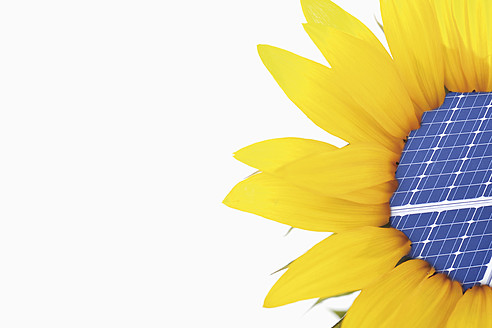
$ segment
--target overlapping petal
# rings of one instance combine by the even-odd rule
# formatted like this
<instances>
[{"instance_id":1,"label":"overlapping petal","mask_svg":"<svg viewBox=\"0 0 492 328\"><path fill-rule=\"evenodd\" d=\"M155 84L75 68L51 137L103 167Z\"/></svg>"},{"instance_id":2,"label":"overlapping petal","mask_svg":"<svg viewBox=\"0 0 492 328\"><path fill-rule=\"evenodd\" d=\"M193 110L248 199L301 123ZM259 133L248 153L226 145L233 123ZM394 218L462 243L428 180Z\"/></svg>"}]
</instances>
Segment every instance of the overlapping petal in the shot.
<instances>
[{"instance_id":1,"label":"overlapping petal","mask_svg":"<svg viewBox=\"0 0 492 328\"><path fill-rule=\"evenodd\" d=\"M235 158L242 162L265 172L272 172L289 163L313 154L324 152L334 151L339 148L327 143L311 139L297 138L277 138L259 142L243 148L234 153Z\"/></svg>"},{"instance_id":2,"label":"overlapping petal","mask_svg":"<svg viewBox=\"0 0 492 328\"><path fill-rule=\"evenodd\" d=\"M362 291L348 311L343 323L343 328L354 328L393 327L394 321L397 314L395 310L409 294L411 294L420 283L435 272L426 261L420 260L410 260L398 266L394 269L380 278L376 283L362 290Z\"/></svg>"},{"instance_id":3,"label":"overlapping petal","mask_svg":"<svg viewBox=\"0 0 492 328\"><path fill-rule=\"evenodd\" d=\"M483 285L485 286L475 286L467 290L462 298L458 302L447 323L446 328L460 328L464 327L471 328L475 328L492 327L492 287Z\"/></svg>"},{"instance_id":4,"label":"overlapping petal","mask_svg":"<svg viewBox=\"0 0 492 328\"><path fill-rule=\"evenodd\" d=\"M442 41L445 67L445 85L449 90L457 92L469 92L475 90L477 86L475 74L472 70L473 64L473 54L467 50L457 24L454 18L454 13L453 2L446 0L434 0L433 3L435 7L439 24Z\"/></svg>"},{"instance_id":5,"label":"overlapping petal","mask_svg":"<svg viewBox=\"0 0 492 328\"><path fill-rule=\"evenodd\" d=\"M342 326L344 328L370 328L375 327L382 328L405 327L412 328L416 327L439 328L444 326L455 306L462 294L461 286L457 281L452 281L444 274L431 275L434 271L427 263L421 260L411 260L400 265L384 276L379 281L363 290L349 310ZM466 324L458 327L468 327Z\"/></svg>"},{"instance_id":6,"label":"overlapping petal","mask_svg":"<svg viewBox=\"0 0 492 328\"><path fill-rule=\"evenodd\" d=\"M282 166L277 166L267 162L259 161L254 148L259 148L262 153L263 144L254 144L236 153L236 158L244 163L263 171L284 179L301 188L317 192L327 196L337 197L337 195L350 193L379 185L395 179L394 174L396 170L396 165L399 155L390 151L383 147L370 144L352 144L339 149L333 149L326 147L326 150L322 150L286 163Z\"/></svg>"},{"instance_id":7,"label":"overlapping petal","mask_svg":"<svg viewBox=\"0 0 492 328\"><path fill-rule=\"evenodd\" d=\"M310 24L319 24L329 26L369 42L373 47L382 49L382 45L375 35L362 23L356 18L329 0L301 0L302 8L307 21Z\"/></svg>"},{"instance_id":8,"label":"overlapping petal","mask_svg":"<svg viewBox=\"0 0 492 328\"><path fill-rule=\"evenodd\" d=\"M344 194L371 187L376 186L389 181L394 181L396 168L397 155L380 146L364 144L353 144L334 151L324 152L317 153L300 159L276 170L273 174L286 180L300 187L315 191L330 196L336 197L337 195Z\"/></svg>"},{"instance_id":9,"label":"overlapping petal","mask_svg":"<svg viewBox=\"0 0 492 328\"><path fill-rule=\"evenodd\" d=\"M315 246L302 256L289 265L287 270L272 288L265 299L264 307L275 307L302 300L319 297L328 297L363 288L371 284L382 275L392 269L401 257L408 253L411 244L404 234L397 230L389 228L363 227L332 235Z\"/></svg>"},{"instance_id":10,"label":"overlapping petal","mask_svg":"<svg viewBox=\"0 0 492 328\"><path fill-rule=\"evenodd\" d=\"M389 203L390 199L397 188L398 184L396 180L392 180L381 184L369 187L351 192L344 194L340 194L336 197L343 199L351 201L362 204L378 204Z\"/></svg>"},{"instance_id":11,"label":"overlapping petal","mask_svg":"<svg viewBox=\"0 0 492 328\"><path fill-rule=\"evenodd\" d=\"M288 165L311 155L316 158L316 154L321 154L332 151L337 152L341 150L329 144L315 140L298 138L277 138L256 143L241 149L234 154L235 158L242 162L260 170L278 176L282 172L281 168ZM390 198L397 186L396 180L392 179L385 182L377 183L373 185L361 184L352 186L356 189L342 194L334 181L330 184L332 191L327 190L323 190L322 194L349 201L362 204L381 204L388 203ZM352 159L356 161L357 155L357 150L366 148L371 149L375 148L379 149L373 154L373 160L381 161L381 167L388 163L384 149L382 154L380 149L376 146L372 146L364 144L349 145L343 152L354 153ZM352 175L358 173L359 169L356 165L351 168L347 166L342 169L345 173ZM396 161L397 155L390 152L392 158L389 163L389 172L394 172L395 168L392 160ZM327 165L327 170L336 170L337 166L329 168ZM309 186L303 188L313 191ZM363 162L360 166L364 166Z\"/></svg>"},{"instance_id":12,"label":"overlapping petal","mask_svg":"<svg viewBox=\"0 0 492 328\"><path fill-rule=\"evenodd\" d=\"M390 134L390 131L369 112L364 108L372 108L361 102L357 102L357 90L353 90L354 82L346 77L342 77L332 69L284 50L270 46L262 45L258 47L261 59L279 85L290 99L316 124L328 132L341 138L350 143L361 142L369 142L383 145L389 149L396 151L403 149L401 140L406 134L401 132ZM392 110L395 108L385 107ZM405 118L399 120L404 122Z\"/></svg>"},{"instance_id":13,"label":"overlapping petal","mask_svg":"<svg viewBox=\"0 0 492 328\"><path fill-rule=\"evenodd\" d=\"M439 28L433 5L427 0L381 0L381 9L385 33L395 64L406 87L420 114L424 111L439 107L445 99L443 53Z\"/></svg>"},{"instance_id":14,"label":"overlapping petal","mask_svg":"<svg viewBox=\"0 0 492 328\"><path fill-rule=\"evenodd\" d=\"M444 326L459 299L462 295L462 288L459 282L450 280L447 275L439 273L423 280L408 297L402 300L397 308L393 322L389 327L413 328L415 327L440 328Z\"/></svg>"},{"instance_id":15,"label":"overlapping petal","mask_svg":"<svg viewBox=\"0 0 492 328\"><path fill-rule=\"evenodd\" d=\"M382 226L388 222L390 215L390 207L386 204L367 205L363 206L356 203L327 196L302 189L291 184L282 179L261 172L237 184L223 202L230 207L262 216L266 218L298 228L316 231L322 231L337 232L356 227L367 226Z\"/></svg>"},{"instance_id":16,"label":"overlapping petal","mask_svg":"<svg viewBox=\"0 0 492 328\"><path fill-rule=\"evenodd\" d=\"M409 131L418 127L418 121L413 109L413 105L407 92L388 53L383 48L375 47L369 42L329 26L320 24L305 24L305 29L321 50L333 69L341 86L347 87L347 96L352 98L353 102L364 109L393 136L403 139Z\"/></svg>"},{"instance_id":17,"label":"overlapping petal","mask_svg":"<svg viewBox=\"0 0 492 328\"><path fill-rule=\"evenodd\" d=\"M365 25L356 18L329 0L301 0L303 11L307 21L307 29L309 34L322 53L326 53L331 48L333 48L333 44L330 44L330 39L323 32L330 31L325 28L330 27L351 35L365 41L375 49L380 51L386 55L386 51L378 39Z\"/></svg>"},{"instance_id":18,"label":"overlapping petal","mask_svg":"<svg viewBox=\"0 0 492 328\"><path fill-rule=\"evenodd\" d=\"M492 2L482 0L452 1L446 0L433 0L437 13L444 52L445 68L445 84L449 90L459 92L486 91L492 91L492 44L489 40L492 33Z\"/></svg>"},{"instance_id":19,"label":"overlapping petal","mask_svg":"<svg viewBox=\"0 0 492 328\"><path fill-rule=\"evenodd\" d=\"M394 136L403 137L411 130L417 128L418 122L412 110L412 106L407 93L404 89L402 82L397 75L390 57L378 39L367 27L354 17L329 0L302 0L301 2L306 19L308 23L304 25L306 31L332 67L339 68L338 72L341 85L349 86L354 102L367 109L374 118L378 122Z\"/></svg>"}]
</instances>

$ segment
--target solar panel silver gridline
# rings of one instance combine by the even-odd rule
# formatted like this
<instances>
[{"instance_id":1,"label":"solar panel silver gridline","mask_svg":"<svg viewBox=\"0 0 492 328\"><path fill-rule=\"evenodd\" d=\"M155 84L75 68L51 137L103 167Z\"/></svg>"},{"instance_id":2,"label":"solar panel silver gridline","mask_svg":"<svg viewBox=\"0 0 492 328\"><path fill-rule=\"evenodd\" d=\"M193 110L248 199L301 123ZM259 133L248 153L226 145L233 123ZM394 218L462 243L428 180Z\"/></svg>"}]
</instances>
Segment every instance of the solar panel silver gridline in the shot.
<instances>
[{"instance_id":1,"label":"solar panel silver gridline","mask_svg":"<svg viewBox=\"0 0 492 328\"><path fill-rule=\"evenodd\" d=\"M411 256L415 258L423 258L433 265L438 271L447 273L451 278L461 281L465 289L477 284L491 284L492 276L492 187L492 93L449 93L441 107L424 113L420 128L410 133L395 175L400 185L390 201L392 212L391 225L405 233L412 242Z\"/></svg>"}]
</instances>

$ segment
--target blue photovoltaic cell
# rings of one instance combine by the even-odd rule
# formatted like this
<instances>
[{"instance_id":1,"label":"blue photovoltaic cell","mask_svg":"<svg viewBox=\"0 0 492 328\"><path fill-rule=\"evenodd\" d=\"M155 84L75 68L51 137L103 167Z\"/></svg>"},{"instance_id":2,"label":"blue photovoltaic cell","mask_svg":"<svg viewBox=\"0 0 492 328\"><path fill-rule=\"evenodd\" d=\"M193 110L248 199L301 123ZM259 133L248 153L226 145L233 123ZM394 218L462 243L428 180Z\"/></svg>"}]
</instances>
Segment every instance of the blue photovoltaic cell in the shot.
<instances>
[{"instance_id":1,"label":"blue photovoltaic cell","mask_svg":"<svg viewBox=\"0 0 492 328\"><path fill-rule=\"evenodd\" d=\"M490 265L492 254L492 201L484 205L492 196L492 93L448 93L443 105L437 109L425 112L422 118L421 128L410 133L395 175L400 185L390 201L392 209L391 225L405 233L412 242L411 257L425 259L438 270L461 282L467 288L481 282L491 283L485 275L490 275ZM456 209L448 209L446 204L459 204ZM480 206L476 205L477 201L482 202Z\"/></svg>"}]
</instances>

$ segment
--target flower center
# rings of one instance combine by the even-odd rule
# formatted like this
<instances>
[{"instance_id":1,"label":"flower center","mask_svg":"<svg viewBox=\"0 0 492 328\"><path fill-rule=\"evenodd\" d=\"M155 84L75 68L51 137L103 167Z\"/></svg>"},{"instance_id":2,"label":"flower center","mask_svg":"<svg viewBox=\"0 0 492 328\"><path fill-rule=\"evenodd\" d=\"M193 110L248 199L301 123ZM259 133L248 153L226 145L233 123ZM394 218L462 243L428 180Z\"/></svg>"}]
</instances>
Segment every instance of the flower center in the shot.
<instances>
[{"instance_id":1,"label":"flower center","mask_svg":"<svg viewBox=\"0 0 492 328\"><path fill-rule=\"evenodd\" d=\"M492 99L492 93L449 93L441 107L424 113L420 128L410 133L395 175L400 184L390 202L392 212L391 225L406 234L412 243L410 256L424 259L433 265L437 271L447 273L451 278L461 282L465 289L477 284L491 284L492 280Z\"/></svg>"}]
</instances>

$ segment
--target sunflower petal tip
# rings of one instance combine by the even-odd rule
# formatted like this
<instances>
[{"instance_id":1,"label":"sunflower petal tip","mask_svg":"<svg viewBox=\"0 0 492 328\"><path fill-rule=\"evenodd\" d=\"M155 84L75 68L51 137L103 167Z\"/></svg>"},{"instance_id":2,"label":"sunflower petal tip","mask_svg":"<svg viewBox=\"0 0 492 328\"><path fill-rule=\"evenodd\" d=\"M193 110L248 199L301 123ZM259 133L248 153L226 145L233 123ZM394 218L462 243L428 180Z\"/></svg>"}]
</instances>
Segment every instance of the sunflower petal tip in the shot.
<instances>
[{"instance_id":1,"label":"sunflower petal tip","mask_svg":"<svg viewBox=\"0 0 492 328\"><path fill-rule=\"evenodd\" d=\"M263 307L266 308L273 308L281 306L287 304L287 303L279 301L278 297L274 297L276 296L272 294L272 290L270 290L270 291L265 298L263 303Z\"/></svg>"},{"instance_id":2,"label":"sunflower petal tip","mask_svg":"<svg viewBox=\"0 0 492 328\"><path fill-rule=\"evenodd\" d=\"M236 187L234 187L226 196L222 201L222 205L223 204L231 208L235 208L235 207L238 202L238 198L236 194Z\"/></svg>"},{"instance_id":3,"label":"sunflower petal tip","mask_svg":"<svg viewBox=\"0 0 492 328\"><path fill-rule=\"evenodd\" d=\"M315 24L317 23L302 23L302 26L306 33L311 37L313 36L311 35L315 35L316 31ZM330 27L324 26L325 29L327 29Z\"/></svg>"},{"instance_id":4,"label":"sunflower petal tip","mask_svg":"<svg viewBox=\"0 0 492 328\"><path fill-rule=\"evenodd\" d=\"M266 299L265 299L263 303L263 307L266 308L272 308L275 306L271 306L270 302Z\"/></svg>"},{"instance_id":5,"label":"sunflower petal tip","mask_svg":"<svg viewBox=\"0 0 492 328\"><path fill-rule=\"evenodd\" d=\"M261 56L273 48L276 48L270 45L264 44L258 44L257 46L257 50L260 56Z\"/></svg>"},{"instance_id":6,"label":"sunflower petal tip","mask_svg":"<svg viewBox=\"0 0 492 328\"><path fill-rule=\"evenodd\" d=\"M226 205L226 206L230 207L230 203L231 203L229 195L228 195L222 200L222 204Z\"/></svg>"},{"instance_id":7,"label":"sunflower petal tip","mask_svg":"<svg viewBox=\"0 0 492 328\"><path fill-rule=\"evenodd\" d=\"M232 154L233 158L239 161L245 163L243 162L247 159L248 151L251 150L251 146L255 145L254 143L253 145L244 147L233 152Z\"/></svg>"}]
</instances>

